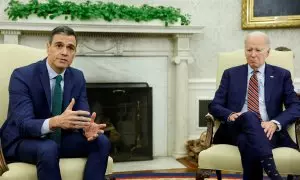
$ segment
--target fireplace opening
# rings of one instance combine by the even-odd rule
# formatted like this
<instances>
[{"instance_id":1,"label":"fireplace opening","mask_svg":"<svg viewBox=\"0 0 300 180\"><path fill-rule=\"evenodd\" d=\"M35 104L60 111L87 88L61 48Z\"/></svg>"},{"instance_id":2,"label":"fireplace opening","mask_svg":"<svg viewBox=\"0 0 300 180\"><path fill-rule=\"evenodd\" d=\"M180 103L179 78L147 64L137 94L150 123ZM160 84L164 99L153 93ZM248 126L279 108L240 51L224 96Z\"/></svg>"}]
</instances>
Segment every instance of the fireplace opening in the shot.
<instances>
[{"instance_id":1,"label":"fireplace opening","mask_svg":"<svg viewBox=\"0 0 300 180\"><path fill-rule=\"evenodd\" d=\"M111 143L111 155L115 162L130 161L149 160L153 159L153 150L152 127L152 88L146 83L143 82L139 83L87 83L87 95L91 111L97 113L96 123L105 123L107 126L104 133L109 139Z\"/></svg>"}]
</instances>

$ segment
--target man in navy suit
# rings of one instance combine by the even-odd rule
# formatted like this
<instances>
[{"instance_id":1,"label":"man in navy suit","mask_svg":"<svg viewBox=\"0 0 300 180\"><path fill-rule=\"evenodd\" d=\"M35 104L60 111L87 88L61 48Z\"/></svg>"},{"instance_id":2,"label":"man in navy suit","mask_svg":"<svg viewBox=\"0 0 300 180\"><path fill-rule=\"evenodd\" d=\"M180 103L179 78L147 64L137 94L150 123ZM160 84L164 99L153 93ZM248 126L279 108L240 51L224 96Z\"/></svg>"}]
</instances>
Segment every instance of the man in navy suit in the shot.
<instances>
[{"instance_id":1,"label":"man in navy suit","mask_svg":"<svg viewBox=\"0 0 300 180\"><path fill-rule=\"evenodd\" d=\"M276 168L273 157L272 149L278 147L288 147L297 148L296 144L292 141L288 134L286 129L288 125L294 122L300 115L300 105L293 86L290 72L280 67L270 65L265 63L265 59L268 57L270 49L270 41L268 36L261 32L252 32L246 36L245 43L245 55L247 60L247 64L231 68L224 71L219 88L216 92L213 100L209 106L209 112L222 122L214 137L214 143L217 144L223 143L228 144L237 145L240 151L243 168L243 180L258 180L263 178L262 168L272 180L282 179ZM257 91L253 84L255 81L257 85ZM254 73L256 76L256 82L254 79ZM284 105L286 110L282 110Z\"/></svg>"},{"instance_id":2,"label":"man in navy suit","mask_svg":"<svg viewBox=\"0 0 300 180\"><path fill-rule=\"evenodd\" d=\"M11 76L9 87L9 106L7 119L1 129L1 139L5 158L9 161L17 161L35 164L37 168L37 175L39 180L61 180L61 176L59 166L59 158L88 157L84 173L84 180L104 180L110 147L110 142L103 134L103 130L106 125L94 123L95 113L90 114L86 93L86 83L82 72L74 68L70 67L76 53L77 41L75 32L70 28L66 26L59 26L53 30L49 41L47 44L47 58L27 66L15 69ZM61 100L56 107L52 105L58 101L54 97ZM58 114L53 112L59 110Z\"/></svg>"}]
</instances>

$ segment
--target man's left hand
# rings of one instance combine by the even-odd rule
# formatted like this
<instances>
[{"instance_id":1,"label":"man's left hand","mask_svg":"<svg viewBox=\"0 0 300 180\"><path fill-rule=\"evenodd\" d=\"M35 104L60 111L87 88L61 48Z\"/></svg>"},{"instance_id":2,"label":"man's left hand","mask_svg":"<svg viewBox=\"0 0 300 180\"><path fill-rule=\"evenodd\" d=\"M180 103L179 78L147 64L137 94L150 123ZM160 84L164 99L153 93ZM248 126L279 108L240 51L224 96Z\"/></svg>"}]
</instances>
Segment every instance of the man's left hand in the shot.
<instances>
[{"instance_id":1,"label":"man's left hand","mask_svg":"<svg viewBox=\"0 0 300 180\"><path fill-rule=\"evenodd\" d=\"M263 129L264 127L264 131L266 134L268 139L271 140L273 135L277 128L277 126L274 122L270 121L266 122L262 122L261 125Z\"/></svg>"},{"instance_id":2,"label":"man's left hand","mask_svg":"<svg viewBox=\"0 0 300 180\"><path fill-rule=\"evenodd\" d=\"M98 124L94 122L94 121L96 117L96 113L94 111L91 117L91 121L89 126L83 129L84 130L84 134L88 141L91 141L95 139L100 135L98 134L103 134L104 132L104 130L103 130L106 126L106 124Z\"/></svg>"}]
</instances>

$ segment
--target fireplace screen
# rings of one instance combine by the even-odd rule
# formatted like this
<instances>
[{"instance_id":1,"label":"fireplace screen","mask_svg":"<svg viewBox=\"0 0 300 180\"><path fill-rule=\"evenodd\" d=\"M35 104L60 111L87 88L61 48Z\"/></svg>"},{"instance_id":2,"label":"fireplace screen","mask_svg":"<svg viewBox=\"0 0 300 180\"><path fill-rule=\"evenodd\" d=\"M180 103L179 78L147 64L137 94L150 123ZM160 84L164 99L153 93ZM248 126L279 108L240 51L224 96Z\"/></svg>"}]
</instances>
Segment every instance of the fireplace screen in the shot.
<instances>
[{"instance_id":1,"label":"fireplace screen","mask_svg":"<svg viewBox=\"0 0 300 180\"><path fill-rule=\"evenodd\" d=\"M105 134L111 142L111 155L115 162L126 161L149 160L153 158L152 141L152 88L146 83L87 83L87 94L91 111L97 113L96 123L105 123L107 126L105 130Z\"/></svg>"}]
</instances>

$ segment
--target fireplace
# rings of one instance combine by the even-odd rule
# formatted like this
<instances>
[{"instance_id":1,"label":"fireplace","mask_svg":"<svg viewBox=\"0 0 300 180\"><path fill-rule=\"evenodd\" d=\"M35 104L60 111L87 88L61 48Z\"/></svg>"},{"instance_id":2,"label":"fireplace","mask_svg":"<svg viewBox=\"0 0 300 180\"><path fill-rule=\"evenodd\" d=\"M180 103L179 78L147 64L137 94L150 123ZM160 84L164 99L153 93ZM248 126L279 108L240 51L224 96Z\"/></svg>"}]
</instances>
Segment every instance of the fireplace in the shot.
<instances>
[{"instance_id":1,"label":"fireplace","mask_svg":"<svg viewBox=\"0 0 300 180\"><path fill-rule=\"evenodd\" d=\"M146 83L87 83L87 94L91 111L97 113L97 117L95 121L98 123L103 123L107 124L104 134L108 137L111 143L111 155L115 162L126 161L150 160L153 158L152 121L152 88Z\"/></svg>"}]
</instances>

